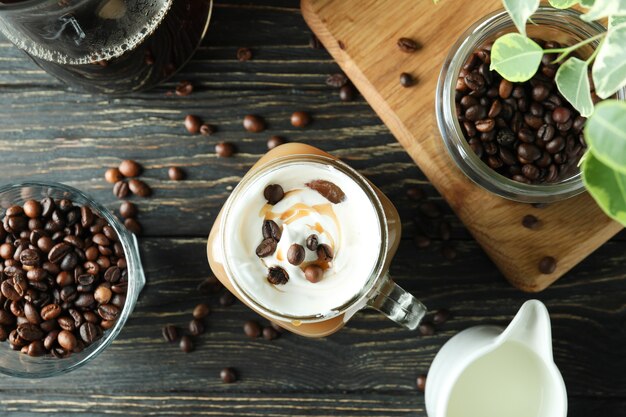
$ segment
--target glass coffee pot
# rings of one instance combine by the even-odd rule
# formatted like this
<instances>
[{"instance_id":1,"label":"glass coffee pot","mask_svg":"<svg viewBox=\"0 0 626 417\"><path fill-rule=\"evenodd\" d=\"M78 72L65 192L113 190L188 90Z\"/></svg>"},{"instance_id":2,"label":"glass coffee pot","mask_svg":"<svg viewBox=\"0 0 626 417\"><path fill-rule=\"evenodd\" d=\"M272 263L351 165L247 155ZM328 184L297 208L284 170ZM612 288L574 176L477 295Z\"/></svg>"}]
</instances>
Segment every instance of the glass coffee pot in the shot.
<instances>
[{"instance_id":1,"label":"glass coffee pot","mask_svg":"<svg viewBox=\"0 0 626 417\"><path fill-rule=\"evenodd\" d=\"M11 42L24 51L44 70L66 83L93 92L120 94L149 88L171 76L188 61L204 37L209 23L213 0L2 0L0 4L0 30Z\"/></svg>"}]
</instances>

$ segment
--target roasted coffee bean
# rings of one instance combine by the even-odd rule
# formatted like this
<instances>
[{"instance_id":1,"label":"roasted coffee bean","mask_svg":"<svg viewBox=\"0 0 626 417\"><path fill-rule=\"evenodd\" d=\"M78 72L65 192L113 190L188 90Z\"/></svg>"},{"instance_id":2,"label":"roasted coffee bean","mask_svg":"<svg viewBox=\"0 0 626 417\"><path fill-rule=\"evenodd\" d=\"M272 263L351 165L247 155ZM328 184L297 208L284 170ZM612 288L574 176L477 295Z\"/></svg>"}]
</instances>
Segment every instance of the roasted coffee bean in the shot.
<instances>
[{"instance_id":1,"label":"roasted coffee bean","mask_svg":"<svg viewBox=\"0 0 626 417\"><path fill-rule=\"evenodd\" d=\"M130 192L129 186L127 182L123 180L116 182L113 188L113 193L118 199L122 199L128 196Z\"/></svg>"},{"instance_id":2,"label":"roasted coffee bean","mask_svg":"<svg viewBox=\"0 0 626 417\"><path fill-rule=\"evenodd\" d=\"M166 341L171 343L177 341L179 337L177 328L175 326L171 325L167 325L163 327L162 332L163 337Z\"/></svg>"},{"instance_id":3,"label":"roasted coffee bean","mask_svg":"<svg viewBox=\"0 0 626 417\"><path fill-rule=\"evenodd\" d=\"M23 292L15 287L13 280L9 279L4 281L0 286L0 290L3 296L10 300L19 300L23 297Z\"/></svg>"},{"instance_id":4,"label":"roasted coffee bean","mask_svg":"<svg viewBox=\"0 0 626 417\"><path fill-rule=\"evenodd\" d=\"M246 115L243 120L243 128L249 132L256 133L262 132L265 128L265 122L260 116L254 115Z\"/></svg>"},{"instance_id":5,"label":"roasted coffee bean","mask_svg":"<svg viewBox=\"0 0 626 417\"><path fill-rule=\"evenodd\" d=\"M41 216L48 218L52 213L55 209L56 205L53 199L49 197L46 197L41 200L42 211Z\"/></svg>"},{"instance_id":6,"label":"roasted coffee bean","mask_svg":"<svg viewBox=\"0 0 626 417\"><path fill-rule=\"evenodd\" d=\"M110 304L105 304L99 306L97 311L101 318L105 320L109 320L112 321L117 319L119 315L120 311L120 308L114 305Z\"/></svg>"},{"instance_id":7,"label":"roasted coffee bean","mask_svg":"<svg viewBox=\"0 0 626 417\"><path fill-rule=\"evenodd\" d=\"M522 166L522 174L527 178L530 180L536 180L539 178L540 174L540 170L534 165L530 164L526 164Z\"/></svg>"},{"instance_id":8,"label":"roasted coffee bean","mask_svg":"<svg viewBox=\"0 0 626 417\"><path fill-rule=\"evenodd\" d=\"M184 179L185 179L185 172L179 167L178 167L173 166L168 168L168 176L171 180L176 181L180 181Z\"/></svg>"},{"instance_id":9,"label":"roasted coffee bean","mask_svg":"<svg viewBox=\"0 0 626 417\"><path fill-rule=\"evenodd\" d=\"M38 325L30 323L22 323L17 328L17 332L20 338L26 341L32 341L39 340L43 339L44 335L43 331L41 329Z\"/></svg>"},{"instance_id":10,"label":"roasted coffee bean","mask_svg":"<svg viewBox=\"0 0 626 417\"><path fill-rule=\"evenodd\" d=\"M253 320L250 320L244 323L244 332L248 337L252 338L256 338L260 336L261 334L261 327L258 322Z\"/></svg>"},{"instance_id":11,"label":"roasted coffee bean","mask_svg":"<svg viewBox=\"0 0 626 417\"><path fill-rule=\"evenodd\" d=\"M57 341L60 346L67 351L73 351L77 344L76 338L72 332L67 330L61 330L57 336Z\"/></svg>"},{"instance_id":12,"label":"roasted coffee bean","mask_svg":"<svg viewBox=\"0 0 626 417\"><path fill-rule=\"evenodd\" d=\"M323 277L324 272L322 268L316 265L308 265L304 270L305 277L308 281L312 283L316 283L320 281Z\"/></svg>"},{"instance_id":13,"label":"roasted coffee bean","mask_svg":"<svg viewBox=\"0 0 626 417\"><path fill-rule=\"evenodd\" d=\"M477 72L472 72L467 75L464 78L465 83L471 90L476 91L482 89L485 85L485 81L484 77Z\"/></svg>"},{"instance_id":14,"label":"roasted coffee bean","mask_svg":"<svg viewBox=\"0 0 626 417\"><path fill-rule=\"evenodd\" d=\"M504 99L505 99L509 98L513 90L513 86L511 82L507 80L503 79L502 79L499 85L499 96Z\"/></svg>"},{"instance_id":15,"label":"roasted coffee bean","mask_svg":"<svg viewBox=\"0 0 626 417\"><path fill-rule=\"evenodd\" d=\"M329 87L339 88L345 85L348 81L347 77L344 74L340 73L330 74L326 79L326 85L331 86Z\"/></svg>"},{"instance_id":16,"label":"roasted coffee bean","mask_svg":"<svg viewBox=\"0 0 626 417\"><path fill-rule=\"evenodd\" d=\"M125 294L127 293L127 289L128 283L126 282L120 282L111 286L111 291L116 294Z\"/></svg>"},{"instance_id":17,"label":"roasted coffee bean","mask_svg":"<svg viewBox=\"0 0 626 417\"><path fill-rule=\"evenodd\" d=\"M67 253L63 259L62 260L60 266L62 270L66 271L70 271L74 269L78 263L78 258L75 252L71 251L72 252Z\"/></svg>"},{"instance_id":18,"label":"roasted coffee bean","mask_svg":"<svg viewBox=\"0 0 626 417\"><path fill-rule=\"evenodd\" d=\"M102 332L101 328L93 323L89 322L85 322L80 326L79 331L80 337L88 346L96 341L102 336Z\"/></svg>"},{"instance_id":19,"label":"roasted coffee bean","mask_svg":"<svg viewBox=\"0 0 626 417\"><path fill-rule=\"evenodd\" d=\"M518 155L526 160L531 161L535 161L541 157L541 153L540 149L535 146L536 145L525 143L521 143L518 148Z\"/></svg>"},{"instance_id":20,"label":"roasted coffee bean","mask_svg":"<svg viewBox=\"0 0 626 417\"><path fill-rule=\"evenodd\" d=\"M545 150L552 154L555 154L561 151L565 148L565 139L561 136L556 136L555 138L550 141L546 143Z\"/></svg>"},{"instance_id":21,"label":"roasted coffee bean","mask_svg":"<svg viewBox=\"0 0 626 417\"><path fill-rule=\"evenodd\" d=\"M28 200L24 203L23 208L23 212L27 217L32 218L37 218L41 215L42 211L42 209L41 205L38 201L34 200Z\"/></svg>"},{"instance_id":22,"label":"roasted coffee bean","mask_svg":"<svg viewBox=\"0 0 626 417\"><path fill-rule=\"evenodd\" d=\"M404 37L398 39L397 44L397 45L401 51L408 53L412 53L417 51L421 48L420 44L412 39Z\"/></svg>"},{"instance_id":23,"label":"roasted coffee bean","mask_svg":"<svg viewBox=\"0 0 626 417\"><path fill-rule=\"evenodd\" d=\"M460 103L464 108L468 108L479 104L478 100L474 97L469 95L466 95L461 98Z\"/></svg>"},{"instance_id":24,"label":"roasted coffee bean","mask_svg":"<svg viewBox=\"0 0 626 417\"><path fill-rule=\"evenodd\" d=\"M571 111L568 108L559 106L554 109L552 113L552 117L554 121L558 124L559 123L565 123L570 120L571 115Z\"/></svg>"},{"instance_id":25,"label":"roasted coffee bean","mask_svg":"<svg viewBox=\"0 0 626 417\"><path fill-rule=\"evenodd\" d=\"M118 168L121 174L127 177L136 177L141 174L142 168L140 164L133 160L123 160L120 164Z\"/></svg>"},{"instance_id":26,"label":"roasted coffee bean","mask_svg":"<svg viewBox=\"0 0 626 417\"><path fill-rule=\"evenodd\" d=\"M436 325L440 325L446 322L450 319L450 311L447 309L440 309L435 311L435 313L433 317L433 323Z\"/></svg>"},{"instance_id":27,"label":"roasted coffee bean","mask_svg":"<svg viewBox=\"0 0 626 417\"><path fill-rule=\"evenodd\" d=\"M274 205L283 199L284 195L283 189L280 185L276 184L270 184L265 187L263 194L265 198L269 204Z\"/></svg>"},{"instance_id":28,"label":"roasted coffee bean","mask_svg":"<svg viewBox=\"0 0 626 417\"><path fill-rule=\"evenodd\" d=\"M57 341L58 335L61 332L58 330L51 330L45 337L43 341L44 348L47 350L53 349L52 348Z\"/></svg>"},{"instance_id":29,"label":"roasted coffee bean","mask_svg":"<svg viewBox=\"0 0 626 417\"><path fill-rule=\"evenodd\" d=\"M121 270L116 266L112 266L108 268L107 268L104 274L104 278L107 282L114 283L118 282L120 280L121 276Z\"/></svg>"},{"instance_id":30,"label":"roasted coffee bean","mask_svg":"<svg viewBox=\"0 0 626 417\"><path fill-rule=\"evenodd\" d=\"M134 178L129 181L128 184L130 191L134 194L140 197L147 197L151 195L152 191L150 187L146 183L141 180Z\"/></svg>"},{"instance_id":31,"label":"roasted coffee bean","mask_svg":"<svg viewBox=\"0 0 626 417\"><path fill-rule=\"evenodd\" d=\"M185 117L184 121L184 125L186 129L189 133L194 134L198 133L200 128L201 123L201 119L197 116L189 114Z\"/></svg>"},{"instance_id":32,"label":"roasted coffee bean","mask_svg":"<svg viewBox=\"0 0 626 417\"><path fill-rule=\"evenodd\" d=\"M416 382L417 389L421 392L425 392L427 377L426 375L422 374L417 377Z\"/></svg>"},{"instance_id":33,"label":"roasted coffee bean","mask_svg":"<svg viewBox=\"0 0 626 417\"><path fill-rule=\"evenodd\" d=\"M111 289L104 285L99 285L96 289L93 296L96 302L100 304L106 304L110 301L112 296L112 292Z\"/></svg>"},{"instance_id":34,"label":"roasted coffee bean","mask_svg":"<svg viewBox=\"0 0 626 417\"><path fill-rule=\"evenodd\" d=\"M536 101L537 102L542 102L549 96L550 92L549 88L547 87L543 84L538 84L533 87L531 94L532 98L532 99Z\"/></svg>"},{"instance_id":35,"label":"roasted coffee bean","mask_svg":"<svg viewBox=\"0 0 626 417\"><path fill-rule=\"evenodd\" d=\"M195 319L202 319L208 316L210 312L210 308L207 304L203 303L197 305L194 309L192 314Z\"/></svg>"},{"instance_id":36,"label":"roasted coffee bean","mask_svg":"<svg viewBox=\"0 0 626 417\"><path fill-rule=\"evenodd\" d=\"M26 249L20 252L19 259L22 265L32 267L39 265L41 263L41 259L40 255L38 251L34 249Z\"/></svg>"},{"instance_id":37,"label":"roasted coffee bean","mask_svg":"<svg viewBox=\"0 0 626 417\"><path fill-rule=\"evenodd\" d=\"M128 231L137 235L141 234L142 230L141 224L134 218L128 218L124 220L124 225Z\"/></svg>"},{"instance_id":38,"label":"roasted coffee bean","mask_svg":"<svg viewBox=\"0 0 626 417\"><path fill-rule=\"evenodd\" d=\"M572 127L576 132L581 132L586 122L586 118L581 116L577 116L574 120Z\"/></svg>"},{"instance_id":39,"label":"roasted coffee bean","mask_svg":"<svg viewBox=\"0 0 626 417\"><path fill-rule=\"evenodd\" d=\"M317 251L317 249L319 245L319 239L317 235L316 234L312 234L307 237L306 241L306 245L309 250L313 251Z\"/></svg>"},{"instance_id":40,"label":"roasted coffee bean","mask_svg":"<svg viewBox=\"0 0 626 417\"><path fill-rule=\"evenodd\" d=\"M478 105L474 105L466 109L465 114L465 118L470 121L477 121L486 117L487 113L486 109L482 106Z\"/></svg>"},{"instance_id":41,"label":"roasted coffee bean","mask_svg":"<svg viewBox=\"0 0 626 417\"><path fill-rule=\"evenodd\" d=\"M257 247L255 251L256 255L260 258L266 257L272 255L276 251L277 245L277 241L270 237L262 240L260 244Z\"/></svg>"},{"instance_id":42,"label":"roasted coffee bean","mask_svg":"<svg viewBox=\"0 0 626 417\"><path fill-rule=\"evenodd\" d=\"M198 132L204 136L210 136L216 132L217 130L215 126L211 124L205 123L203 123L200 127Z\"/></svg>"},{"instance_id":43,"label":"roasted coffee bean","mask_svg":"<svg viewBox=\"0 0 626 417\"><path fill-rule=\"evenodd\" d=\"M41 320L39 312L35 306L30 302L25 302L23 308L24 314L26 318L30 323L38 325L41 321Z\"/></svg>"},{"instance_id":44,"label":"roasted coffee bean","mask_svg":"<svg viewBox=\"0 0 626 417\"><path fill-rule=\"evenodd\" d=\"M333 259L334 255L332 247L326 244L319 244L317 249L316 252L319 260L323 262L329 262Z\"/></svg>"},{"instance_id":45,"label":"roasted coffee bean","mask_svg":"<svg viewBox=\"0 0 626 417\"><path fill-rule=\"evenodd\" d=\"M288 250L287 255L288 262L295 266L300 265L304 261L305 257L305 250L303 246L294 243L290 246Z\"/></svg>"},{"instance_id":46,"label":"roasted coffee bean","mask_svg":"<svg viewBox=\"0 0 626 417\"><path fill-rule=\"evenodd\" d=\"M64 316L57 318L57 322L59 326L62 330L66 330L71 332L75 330L75 323L73 319L69 317L65 316Z\"/></svg>"},{"instance_id":47,"label":"roasted coffee bean","mask_svg":"<svg viewBox=\"0 0 626 417\"><path fill-rule=\"evenodd\" d=\"M178 96L186 96L190 95L193 91L193 85L190 81L184 80L178 83L175 89L175 94Z\"/></svg>"},{"instance_id":48,"label":"roasted coffee bean","mask_svg":"<svg viewBox=\"0 0 626 417\"><path fill-rule=\"evenodd\" d=\"M530 229L537 229L540 225L540 223L538 219L533 215L527 215L522 218L522 223L523 227Z\"/></svg>"},{"instance_id":49,"label":"roasted coffee bean","mask_svg":"<svg viewBox=\"0 0 626 417\"><path fill-rule=\"evenodd\" d=\"M483 120L479 120L475 122L476 129L480 132L489 132L493 130L495 126L495 122L494 119L481 119Z\"/></svg>"},{"instance_id":50,"label":"roasted coffee bean","mask_svg":"<svg viewBox=\"0 0 626 417\"><path fill-rule=\"evenodd\" d=\"M413 76L409 73L404 72L400 74L400 84L404 87L409 87L413 85L414 85L415 81Z\"/></svg>"},{"instance_id":51,"label":"roasted coffee bean","mask_svg":"<svg viewBox=\"0 0 626 417\"><path fill-rule=\"evenodd\" d=\"M434 335L435 331L434 327L431 323L427 322L423 322L418 326L419 331L422 336L430 336Z\"/></svg>"},{"instance_id":52,"label":"roasted coffee bean","mask_svg":"<svg viewBox=\"0 0 626 417\"><path fill-rule=\"evenodd\" d=\"M193 351L195 347L192 340L190 336L186 335L185 335L181 337L179 345L180 349L185 353L189 353Z\"/></svg>"},{"instance_id":53,"label":"roasted coffee bean","mask_svg":"<svg viewBox=\"0 0 626 417\"><path fill-rule=\"evenodd\" d=\"M243 62L248 61L252 59L252 52L250 48L244 47L240 47L242 48L238 48L236 55L238 61Z\"/></svg>"},{"instance_id":54,"label":"roasted coffee bean","mask_svg":"<svg viewBox=\"0 0 626 417\"><path fill-rule=\"evenodd\" d=\"M557 262L555 258L550 256L546 256L541 259L538 266L539 271L543 274L549 274L553 273L556 269L557 265Z\"/></svg>"},{"instance_id":55,"label":"roasted coffee bean","mask_svg":"<svg viewBox=\"0 0 626 417\"><path fill-rule=\"evenodd\" d=\"M235 298L230 292L226 291L219 298L219 303L221 306L226 307L231 306L236 300Z\"/></svg>"},{"instance_id":56,"label":"roasted coffee bean","mask_svg":"<svg viewBox=\"0 0 626 417\"><path fill-rule=\"evenodd\" d=\"M309 125L311 121L311 117L307 112L301 111L297 111L292 114L290 119L291 123L294 127L302 128L307 126Z\"/></svg>"},{"instance_id":57,"label":"roasted coffee bean","mask_svg":"<svg viewBox=\"0 0 626 417\"><path fill-rule=\"evenodd\" d=\"M236 371L232 368L225 368L220 371L220 378L222 382L228 384L233 383L237 381L237 375Z\"/></svg>"},{"instance_id":58,"label":"roasted coffee bean","mask_svg":"<svg viewBox=\"0 0 626 417\"><path fill-rule=\"evenodd\" d=\"M502 109L502 105L500 101L496 100L494 100L488 112L488 116L489 118L494 119L501 113Z\"/></svg>"},{"instance_id":59,"label":"roasted coffee bean","mask_svg":"<svg viewBox=\"0 0 626 417\"><path fill-rule=\"evenodd\" d=\"M0 310L0 325L5 326L10 326L14 324L15 322L15 317L6 311L1 309Z\"/></svg>"},{"instance_id":60,"label":"roasted coffee bean","mask_svg":"<svg viewBox=\"0 0 626 417\"><path fill-rule=\"evenodd\" d=\"M342 86L339 91L339 96L340 100L344 102L348 102L353 101L354 98L356 93L354 87L351 86L353 85L348 84L343 86Z\"/></svg>"},{"instance_id":61,"label":"roasted coffee bean","mask_svg":"<svg viewBox=\"0 0 626 417\"><path fill-rule=\"evenodd\" d=\"M204 333L205 329L204 323L200 320L198 319L194 319L190 321L188 328L190 334L194 336L198 336Z\"/></svg>"},{"instance_id":62,"label":"roasted coffee bean","mask_svg":"<svg viewBox=\"0 0 626 417\"><path fill-rule=\"evenodd\" d=\"M543 124L539 129L537 133L537 138L543 141L544 142L548 142L552 140L556 133L556 129L552 125L548 124Z\"/></svg>"},{"instance_id":63,"label":"roasted coffee bean","mask_svg":"<svg viewBox=\"0 0 626 417\"><path fill-rule=\"evenodd\" d=\"M232 143L228 142L220 142L215 145L215 152L218 157L231 157L234 155L235 151L235 147Z\"/></svg>"},{"instance_id":64,"label":"roasted coffee bean","mask_svg":"<svg viewBox=\"0 0 626 417\"><path fill-rule=\"evenodd\" d=\"M463 124L463 126L465 130L468 137L473 137L477 135L477 132L475 124L470 121L464 121Z\"/></svg>"},{"instance_id":65,"label":"roasted coffee bean","mask_svg":"<svg viewBox=\"0 0 626 417\"><path fill-rule=\"evenodd\" d=\"M267 278L268 282L274 285L283 285L287 283L289 279L288 273L282 268L277 266L269 267Z\"/></svg>"},{"instance_id":66,"label":"roasted coffee bean","mask_svg":"<svg viewBox=\"0 0 626 417\"><path fill-rule=\"evenodd\" d=\"M274 148L283 144L286 143L285 139L279 136L274 135L269 138L267 142L267 146L268 150L274 149Z\"/></svg>"},{"instance_id":67,"label":"roasted coffee bean","mask_svg":"<svg viewBox=\"0 0 626 417\"><path fill-rule=\"evenodd\" d=\"M278 333L273 327L269 326L264 328L263 329L262 334L264 339L266 340L270 340L270 341L275 339L278 337Z\"/></svg>"},{"instance_id":68,"label":"roasted coffee bean","mask_svg":"<svg viewBox=\"0 0 626 417\"><path fill-rule=\"evenodd\" d=\"M271 238L277 242L281 240L282 234L281 228L274 221L270 220L264 220L262 228L262 234L263 238L268 239L266 238Z\"/></svg>"}]
</instances>

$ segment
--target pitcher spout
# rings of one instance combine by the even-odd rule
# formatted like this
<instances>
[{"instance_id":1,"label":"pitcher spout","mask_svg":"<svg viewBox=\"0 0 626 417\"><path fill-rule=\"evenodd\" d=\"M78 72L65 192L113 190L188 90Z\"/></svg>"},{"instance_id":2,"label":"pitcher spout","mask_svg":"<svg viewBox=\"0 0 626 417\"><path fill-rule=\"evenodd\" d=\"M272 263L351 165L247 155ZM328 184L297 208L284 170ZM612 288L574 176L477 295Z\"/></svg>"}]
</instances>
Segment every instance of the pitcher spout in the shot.
<instances>
[{"instance_id":1,"label":"pitcher spout","mask_svg":"<svg viewBox=\"0 0 626 417\"><path fill-rule=\"evenodd\" d=\"M502 343L506 341L515 341L525 346L534 352L546 361L553 362L551 329L550 318L547 309L543 303L537 300L529 300L524 303L510 324L500 336L498 341Z\"/></svg>"}]
</instances>

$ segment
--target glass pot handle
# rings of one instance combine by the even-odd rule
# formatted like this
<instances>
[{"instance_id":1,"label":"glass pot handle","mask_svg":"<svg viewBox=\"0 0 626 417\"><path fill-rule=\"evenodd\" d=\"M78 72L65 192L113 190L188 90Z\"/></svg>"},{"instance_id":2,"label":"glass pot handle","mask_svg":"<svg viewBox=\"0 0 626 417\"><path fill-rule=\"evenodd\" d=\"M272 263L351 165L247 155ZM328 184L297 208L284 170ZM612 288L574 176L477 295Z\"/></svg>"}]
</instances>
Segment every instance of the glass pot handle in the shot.
<instances>
[{"instance_id":1,"label":"glass pot handle","mask_svg":"<svg viewBox=\"0 0 626 417\"><path fill-rule=\"evenodd\" d=\"M373 298L368 301L368 305L384 314L389 318L399 324L411 330L416 329L427 311L426 307L412 295L399 286L387 275L377 294Z\"/></svg>"}]
</instances>

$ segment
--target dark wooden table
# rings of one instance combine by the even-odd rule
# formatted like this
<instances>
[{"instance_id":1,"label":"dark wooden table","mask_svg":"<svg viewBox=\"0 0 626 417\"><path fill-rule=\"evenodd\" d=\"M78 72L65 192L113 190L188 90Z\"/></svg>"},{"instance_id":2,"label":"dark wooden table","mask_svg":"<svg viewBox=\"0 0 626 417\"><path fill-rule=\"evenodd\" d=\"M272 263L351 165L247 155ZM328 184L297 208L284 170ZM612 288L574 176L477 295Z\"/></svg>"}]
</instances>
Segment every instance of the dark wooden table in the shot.
<instances>
[{"instance_id":1,"label":"dark wooden table","mask_svg":"<svg viewBox=\"0 0 626 417\"><path fill-rule=\"evenodd\" d=\"M545 302L552 314L555 360L563 374L569 394L570 416L626 416L626 236L624 232L605 245L549 289L535 296L518 292L507 283L448 208L445 217L453 225L452 242L459 256L450 262L440 255L443 242L435 240L428 249L418 250L413 242L418 202L406 198L406 189L416 186L424 190L430 200L446 205L362 98L350 103L339 102L337 91L325 85L326 76L339 70L325 51L309 48L309 34L296 1L270 0L256 1L217 1L209 34L193 60L174 80L154 90L122 99L72 92L43 72L7 41L0 42L0 156L3 183L31 179L53 179L81 188L115 211L119 206L103 176L104 169L130 157L146 166L145 180L154 188L154 198L139 201L145 232L140 241L148 281L135 311L119 338L98 358L73 373L48 380L28 380L3 377L0 381L0 414L15 416L50 415L69 416L140 415L169 416L425 416L423 395L416 390L415 376L426 372L439 347L458 331L477 324L507 324L524 300L535 297ZM188 355L162 341L161 326L171 323L186 327L194 304L209 299L195 290L198 283L211 274L205 258L205 240L218 211L234 185L266 149L266 140L272 133L314 145L338 155L369 178L388 195L399 210L405 227L402 243L390 270L398 283L422 299L431 308L450 307L454 318L427 338L398 327L379 314L367 311L358 314L343 331L323 340L310 340L287 333L275 341L245 338L242 323L257 316L239 303L225 309L209 298L215 308L208 321L208 333L199 338L196 351ZM187 113L197 114L219 127L219 133L209 137L188 135L181 122ZM267 119L270 129L258 135L245 132L240 124L244 114L258 113ZM233 159L216 158L213 145L222 139L236 142L240 151ZM311 111L315 121L306 129L293 129L288 120L294 110ZM192 79L197 91L187 97L165 96L179 80ZM221 384L218 371L227 365L238 369L241 381L230 385ZM189 179L179 184L168 180L166 170L171 164L186 168ZM234 56L241 45L253 48L254 60L241 63Z\"/></svg>"}]
</instances>

